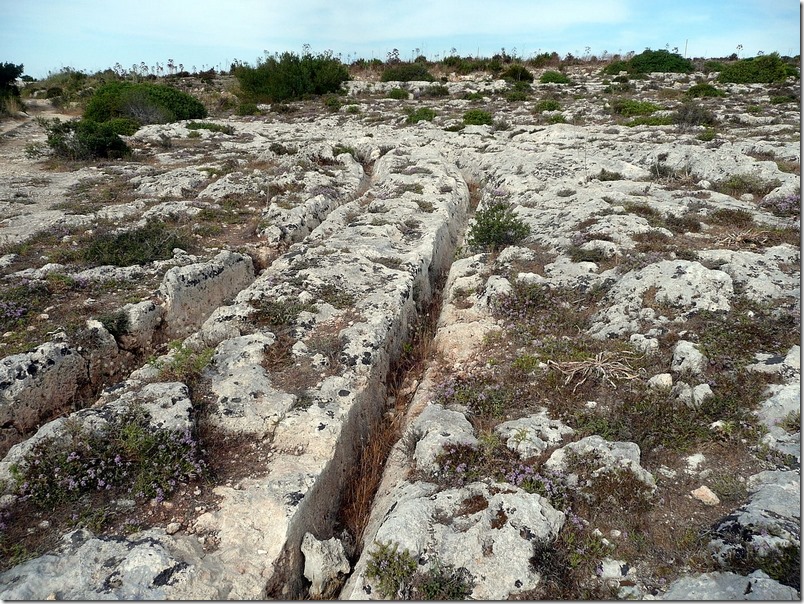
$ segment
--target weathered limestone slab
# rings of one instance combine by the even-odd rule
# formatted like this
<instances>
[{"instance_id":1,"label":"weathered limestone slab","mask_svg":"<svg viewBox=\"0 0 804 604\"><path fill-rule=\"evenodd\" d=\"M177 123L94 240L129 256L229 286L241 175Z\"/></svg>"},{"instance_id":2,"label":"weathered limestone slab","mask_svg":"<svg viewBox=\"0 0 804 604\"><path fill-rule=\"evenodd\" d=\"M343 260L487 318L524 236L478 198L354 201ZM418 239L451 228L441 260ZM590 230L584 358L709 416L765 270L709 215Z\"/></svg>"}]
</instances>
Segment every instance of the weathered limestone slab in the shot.
<instances>
[{"instance_id":1,"label":"weathered limestone slab","mask_svg":"<svg viewBox=\"0 0 804 604\"><path fill-rule=\"evenodd\" d=\"M167 271L160 287L160 293L164 300L165 309L164 318L169 336L185 335L200 325L212 311L218 307L228 298L232 297L248 285L254 279L254 270L252 260L248 256L227 251L222 251L212 261L181 267L175 267Z\"/></svg>"}]
</instances>

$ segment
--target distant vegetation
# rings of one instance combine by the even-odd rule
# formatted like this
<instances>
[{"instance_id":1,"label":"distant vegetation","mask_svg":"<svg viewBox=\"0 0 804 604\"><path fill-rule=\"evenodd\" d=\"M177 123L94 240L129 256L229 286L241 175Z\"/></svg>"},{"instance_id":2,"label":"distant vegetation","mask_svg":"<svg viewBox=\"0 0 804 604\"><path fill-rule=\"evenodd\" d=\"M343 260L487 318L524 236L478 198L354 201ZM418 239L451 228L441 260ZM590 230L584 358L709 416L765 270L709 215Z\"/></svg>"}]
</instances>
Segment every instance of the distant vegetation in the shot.
<instances>
[{"instance_id":1,"label":"distant vegetation","mask_svg":"<svg viewBox=\"0 0 804 604\"><path fill-rule=\"evenodd\" d=\"M248 102L278 102L296 100L313 95L320 95L338 92L343 82L349 80L349 72L347 67L329 53L315 55L306 52L300 56L290 51L270 56L254 67L243 64L234 65L232 71L239 84L241 98Z\"/></svg>"},{"instance_id":2,"label":"distant vegetation","mask_svg":"<svg viewBox=\"0 0 804 604\"><path fill-rule=\"evenodd\" d=\"M207 117L207 111L203 104L194 97L171 86L150 83L110 82L98 88L88 102L83 115L84 119L96 122L105 122L117 118L126 118L134 120L141 125L160 123L167 123L179 120L198 119Z\"/></svg>"},{"instance_id":3,"label":"distant vegetation","mask_svg":"<svg viewBox=\"0 0 804 604\"><path fill-rule=\"evenodd\" d=\"M724 66L718 77L719 82L736 83L770 83L784 80L789 76L800 77L798 71L795 67L784 62L778 53L744 59Z\"/></svg>"},{"instance_id":4,"label":"distant vegetation","mask_svg":"<svg viewBox=\"0 0 804 604\"><path fill-rule=\"evenodd\" d=\"M609 75L616 75L623 70L631 74L643 74L655 72L674 73L688 73L694 70L692 61L682 57L677 53L672 53L667 50L647 50L626 60L613 61L603 69L603 73Z\"/></svg>"},{"instance_id":5,"label":"distant vegetation","mask_svg":"<svg viewBox=\"0 0 804 604\"><path fill-rule=\"evenodd\" d=\"M11 63L0 63L0 116L12 114L22 108L19 100L20 94L19 88L15 84L17 78L21 76L23 72L23 64L17 65Z\"/></svg>"}]
</instances>

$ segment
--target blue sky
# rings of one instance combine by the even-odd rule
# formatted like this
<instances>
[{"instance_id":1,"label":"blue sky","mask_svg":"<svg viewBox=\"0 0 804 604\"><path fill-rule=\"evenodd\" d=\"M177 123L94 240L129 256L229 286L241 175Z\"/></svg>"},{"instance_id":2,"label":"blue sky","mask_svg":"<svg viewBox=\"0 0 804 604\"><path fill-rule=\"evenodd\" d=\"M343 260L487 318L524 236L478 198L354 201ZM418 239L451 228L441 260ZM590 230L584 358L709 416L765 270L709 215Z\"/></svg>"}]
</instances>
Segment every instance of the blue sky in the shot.
<instances>
[{"instance_id":1,"label":"blue sky","mask_svg":"<svg viewBox=\"0 0 804 604\"><path fill-rule=\"evenodd\" d=\"M39 78L68 67L92 73L120 63L126 69L143 61L150 67L171 60L189 70L213 67L227 69L234 59L254 64L265 52L302 51L304 43L315 53L331 50L345 61L358 57L384 59L393 48L399 49L401 58L411 60L417 51L434 61L455 49L461 55L491 56L502 49L526 58L536 52L551 51L582 56L589 47L591 54L639 52L647 48L674 48L690 57L719 57L739 51L741 57L777 51L784 55L800 54L800 4L787 0L436 0L53 0L0 0L0 62L23 63L26 74Z\"/></svg>"}]
</instances>

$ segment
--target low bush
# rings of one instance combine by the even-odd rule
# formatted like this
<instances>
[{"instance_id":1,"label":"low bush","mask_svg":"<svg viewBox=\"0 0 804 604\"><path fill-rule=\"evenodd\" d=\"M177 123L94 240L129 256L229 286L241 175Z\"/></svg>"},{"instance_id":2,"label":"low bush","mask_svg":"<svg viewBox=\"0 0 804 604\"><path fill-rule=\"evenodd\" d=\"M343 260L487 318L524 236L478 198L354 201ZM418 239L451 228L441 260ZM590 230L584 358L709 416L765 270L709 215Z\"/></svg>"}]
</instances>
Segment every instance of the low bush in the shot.
<instances>
[{"instance_id":1,"label":"low bush","mask_svg":"<svg viewBox=\"0 0 804 604\"><path fill-rule=\"evenodd\" d=\"M639 116L623 124L628 127L633 127L641 125L652 126L660 126L671 125L674 123L672 117L668 116Z\"/></svg>"},{"instance_id":2,"label":"low bush","mask_svg":"<svg viewBox=\"0 0 804 604\"><path fill-rule=\"evenodd\" d=\"M9 115L13 112L9 109L19 104L20 91L15 83L17 78L23 73L24 66L6 62L7 63L0 63L0 116Z\"/></svg>"},{"instance_id":3,"label":"low bush","mask_svg":"<svg viewBox=\"0 0 804 604\"><path fill-rule=\"evenodd\" d=\"M47 144L52 150L56 157L73 161L86 160L97 158L120 158L130 154L130 147L120 138L119 134L131 134L131 123L124 120L115 120L104 123L99 123L89 120L74 120L63 122L57 118L52 120L39 120L47 135Z\"/></svg>"},{"instance_id":4,"label":"low bush","mask_svg":"<svg viewBox=\"0 0 804 604\"><path fill-rule=\"evenodd\" d=\"M258 63L256 67L241 65L236 66L233 71L240 87L240 96L244 101L255 102L277 102L300 99L309 95L320 95L337 92L343 83L349 79L348 69L336 58L329 53L314 55L308 52L300 56L290 51L279 54L275 54Z\"/></svg>"},{"instance_id":5,"label":"low bush","mask_svg":"<svg viewBox=\"0 0 804 604\"><path fill-rule=\"evenodd\" d=\"M420 107L419 109L413 110L409 108L407 110L408 115L406 119L406 123L411 124L421 121L431 121L436 117L436 113L433 109L426 107Z\"/></svg>"},{"instance_id":6,"label":"low bush","mask_svg":"<svg viewBox=\"0 0 804 604\"><path fill-rule=\"evenodd\" d=\"M189 122L186 126L187 129L192 130L198 130L202 129L214 132L224 133L230 135L234 134L234 130L231 126L218 124L211 122Z\"/></svg>"},{"instance_id":7,"label":"low bush","mask_svg":"<svg viewBox=\"0 0 804 604\"><path fill-rule=\"evenodd\" d=\"M113 418L97 432L82 428L74 428L68 437L46 439L36 445L25 456L23 465L12 469L20 495L43 507L77 499L88 493L104 490L124 491L138 498L155 497L160 500L177 488L178 484L205 474L205 466L201 460L197 443L191 433L153 428L146 411L135 406L121 415Z\"/></svg>"},{"instance_id":8,"label":"low bush","mask_svg":"<svg viewBox=\"0 0 804 604\"><path fill-rule=\"evenodd\" d=\"M483 250L498 251L507 246L516 244L525 238L530 234L530 227L517 217L512 206L507 201L496 201L484 209L476 211L474 222L468 231L467 243L471 250Z\"/></svg>"},{"instance_id":9,"label":"low bush","mask_svg":"<svg viewBox=\"0 0 804 604\"><path fill-rule=\"evenodd\" d=\"M657 105L647 101L640 101L632 99L620 98L612 101L610 105L610 109L612 113L626 117L649 115L657 110L662 109Z\"/></svg>"},{"instance_id":10,"label":"low bush","mask_svg":"<svg viewBox=\"0 0 804 604\"><path fill-rule=\"evenodd\" d=\"M189 241L177 231L170 229L162 223L150 222L144 226L120 233L102 232L95 235L88 243L82 252L82 260L95 266L106 265L123 266L142 265L155 260L165 260L173 257L173 249L178 247L186 249Z\"/></svg>"},{"instance_id":11,"label":"low bush","mask_svg":"<svg viewBox=\"0 0 804 604\"><path fill-rule=\"evenodd\" d=\"M712 126L717 123L717 119L714 113L702 106L690 101L688 101L681 104L672 117L672 122L683 128L699 126Z\"/></svg>"},{"instance_id":12,"label":"low bush","mask_svg":"<svg viewBox=\"0 0 804 604\"><path fill-rule=\"evenodd\" d=\"M712 85L707 83L698 83L689 88L686 92L686 96L690 98L709 97L720 97L725 96L725 93L721 91Z\"/></svg>"},{"instance_id":13,"label":"low bush","mask_svg":"<svg viewBox=\"0 0 804 604\"><path fill-rule=\"evenodd\" d=\"M493 116L487 111L479 109L470 109L464 113L463 118L464 124L469 125L491 125L493 122Z\"/></svg>"},{"instance_id":14,"label":"low bush","mask_svg":"<svg viewBox=\"0 0 804 604\"><path fill-rule=\"evenodd\" d=\"M794 66L784 63L778 53L774 53L741 60L727 65L719 72L718 81L726 83L770 83L784 80L789 76L799 77L798 71Z\"/></svg>"},{"instance_id":15,"label":"low bush","mask_svg":"<svg viewBox=\"0 0 804 604\"><path fill-rule=\"evenodd\" d=\"M536 103L534 107L534 111L539 113L547 111L557 111L561 110L561 106L560 102L554 99L542 99Z\"/></svg>"},{"instance_id":16,"label":"low bush","mask_svg":"<svg viewBox=\"0 0 804 604\"><path fill-rule=\"evenodd\" d=\"M198 99L171 86L146 83L118 82L109 82L98 88L88 102L83 115L83 119L98 122L106 122L115 118L130 118L142 125L157 123L166 123L178 120L202 119L207 116L206 108Z\"/></svg>"},{"instance_id":17,"label":"low bush","mask_svg":"<svg viewBox=\"0 0 804 604\"><path fill-rule=\"evenodd\" d=\"M532 74L525 66L517 64L512 65L506 70L499 75L503 79L518 82L525 82L529 83L534 81L534 78Z\"/></svg>"},{"instance_id":18,"label":"low bush","mask_svg":"<svg viewBox=\"0 0 804 604\"><path fill-rule=\"evenodd\" d=\"M402 88L394 88L389 91L386 96L389 98L400 100L405 100L409 98L410 94L408 91Z\"/></svg>"},{"instance_id":19,"label":"low bush","mask_svg":"<svg viewBox=\"0 0 804 604\"><path fill-rule=\"evenodd\" d=\"M415 81L426 81L431 82L435 80L434 76L429 72L426 66L420 63L402 63L397 65L391 66L386 68L381 75L381 82L398 81L402 82Z\"/></svg>"},{"instance_id":20,"label":"low bush","mask_svg":"<svg viewBox=\"0 0 804 604\"><path fill-rule=\"evenodd\" d=\"M641 74L657 72L666 73L689 73L693 71L693 64L689 59L683 58L679 54L660 49L655 51L648 49L626 61L616 61L603 68L603 73L609 75L616 75L623 70L631 74Z\"/></svg>"},{"instance_id":21,"label":"low bush","mask_svg":"<svg viewBox=\"0 0 804 604\"><path fill-rule=\"evenodd\" d=\"M560 72L552 70L548 70L541 75L539 79L540 83L568 84L572 82L571 81L568 76Z\"/></svg>"},{"instance_id":22,"label":"low bush","mask_svg":"<svg viewBox=\"0 0 804 604\"><path fill-rule=\"evenodd\" d=\"M427 97L448 97L450 94L449 89L445 86L440 84L436 84L428 87L422 91L422 96Z\"/></svg>"}]
</instances>

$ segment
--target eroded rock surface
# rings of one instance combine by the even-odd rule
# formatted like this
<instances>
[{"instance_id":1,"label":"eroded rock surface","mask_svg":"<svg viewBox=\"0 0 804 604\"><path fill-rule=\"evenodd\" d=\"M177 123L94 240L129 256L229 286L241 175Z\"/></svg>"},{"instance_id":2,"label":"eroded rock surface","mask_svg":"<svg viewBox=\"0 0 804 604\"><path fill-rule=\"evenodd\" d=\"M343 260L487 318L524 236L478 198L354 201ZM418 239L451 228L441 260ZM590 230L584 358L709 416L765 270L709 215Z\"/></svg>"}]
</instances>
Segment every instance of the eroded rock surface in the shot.
<instances>
[{"instance_id":1,"label":"eroded rock surface","mask_svg":"<svg viewBox=\"0 0 804 604\"><path fill-rule=\"evenodd\" d=\"M640 510L668 507L671 521L646 520L647 525L673 521L683 530L712 530L705 556L724 571L704 574L676 565L666 598L788 598L799 592L755 569L747 577L730 572L729 560L754 550L786 553L800 541L800 432L794 428L800 385L799 354L766 337L747 363L718 339L696 331L696 320L739 316L741 330L753 319L787 321L799 311L798 217L772 210L800 186L798 174L783 167L800 160L796 112L776 107L773 119L746 113L745 104L768 96L764 87L734 87L715 110L723 126L714 141L699 140L699 127L627 126L613 118L601 78L578 69L570 97L551 85L534 84L537 97L557 94L568 108L540 115L531 104L502 101L505 81L448 81L449 98L424 100L431 83L408 83L413 103L439 103L436 120L407 126L397 104L383 95L399 83L348 82L356 112L219 119L229 132L190 131L184 123L144 126L129 141L157 160L53 176L53 190L83 181L99 186L124 182L120 201L79 215L52 208L52 189L42 196L28 179L37 165L20 157L11 184L36 199L27 228L19 215L4 216L0 237L15 242L44 227L88 229L98 220L116 221L122 230L153 221L186 221L202 247L195 251L174 250L173 258L130 267L77 266L45 257L24 268L13 253L0 258L4 279L45 284L68 278L84 283L148 282L148 290L117 305L124 319L86 322L93 338L45 342L0 362L1 428L11 449L1 463L6 509L14 505L12 464L23 464L35 443L66 436L67 417L47 421L85 395L91 406L68 416L91 426L133 405L145 405L155 426L192 430L200 420L224 442L247 443L260 463L210 488L214 497L187 522L174 519L125 537L72 529L52 551L1 573L0 596L12 599L245 599L319 597L379 599L378 580L367 571L379 544L393 544L416 560L416 573L452 568L475 600L541 594L551 569L531 562L535 552L561 547L560 536L576 531L595 546L596 564L582 581L623 597L655 597L668 587L657 579L669 572L621 531L631 510L582 522L556 491L579 490L588 506L608 505L626 493ZM407 355L421 319L435 312L434 357L409 391L412 397L390 455L362 535L351 535L343 556L333 537L357 457L403 395L389 392L391 369ZM703 462L686 472L684 458L645 427L605 421L628 391L643 383L651 392L637 403L662 405L664 422L697 413L711 435L707 455L730 461L717 447L740 447L740 485L716 483L717 470ZM501 250L470 250L466 235L480 213L502 200L530 230L526 238ZM725 416L742 383L730 386L724 375L741 369L772 381L752 416L767 429L759 436ZM513 300L545 298L554 308L585 314L566 336L552 337L564 325L520 325L530 310L512 309ZM453 129L472 102L461 97L478 92L506 123ZM638 95L656 95L651 85L668 87L668 109L691 83L656 74L631 84ZM768 194L729 194L723 182L737 174L769 184ZM493 450L502 460L491 476L474 477L470 461ZM179 372L191 352L210 360L192 379ZM501 410L494 406L501 388L519 386L517 404ZM688 494L701 486L716 495L708 512ZM576 339L596 340L596 354L572 349ZM581 400L574 392L601 385L614 388ZM471 382L481 370L509 383ZM518 338L520 348L506 358L503 344ZM698 447L701 430L689 428L691 447ZM57 231L66 246L81 233ZM409 584L396 597L416 597ZM451 399L457 386L470 394Z\"/></svg>"}]
</instances>

